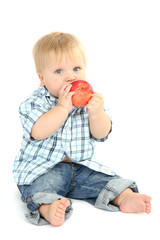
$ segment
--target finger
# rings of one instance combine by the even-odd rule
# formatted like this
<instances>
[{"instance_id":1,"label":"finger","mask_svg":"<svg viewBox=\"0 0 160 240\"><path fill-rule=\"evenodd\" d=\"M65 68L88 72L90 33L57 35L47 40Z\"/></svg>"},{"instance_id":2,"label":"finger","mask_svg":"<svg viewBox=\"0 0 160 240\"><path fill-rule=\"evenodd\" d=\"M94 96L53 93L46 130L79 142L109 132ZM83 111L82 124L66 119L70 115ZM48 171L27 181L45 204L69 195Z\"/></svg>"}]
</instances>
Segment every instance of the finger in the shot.
<instances>
[{"instance_id":1,"label":"finger","mask_svg":"<svg viewBox=\"0 0 160 240\"><path fill-rule=\"evenodd\" d=\"M91 108L92 108L96 105L94 104L90 101L91 102L87 102L89 103L85 106L90 109Z\"/></svg>"},{"instance_id":2,"label":"finger","mask_svg":"<svg viewBox=\"0 0 160 240\"><path fill-rule=\"evenodd\" d=\"M96 97L100 99L103 99L103 95L100 93L98 93L94 92L92 96L92 97Z\"/></svg>"},{"instance_id":3,"label":"finger","mask_svg":"<svg viewBox=\"0 0 160 240\"><path fill-rule=\"evenodd\" d=\"M91 104L97 104L103 101L103 100L97 97L92 97L90 101Z\"/></svg>"},{"instance_id":4,"label":"finger","mask_svg":"<svg viewBox=\"0 0 160 240\"><path fill-rule=\"evenodd\" d=\"M60 88L59 93L60 94L62 94L63 93L65 88L66 88L66 85L64 85Z\"/></svg>"},{"instance_id":5,"label":"finger","mask_svg":"<svg viewBox=\"0 0 160 240\"><path fill-rule=\"evenodd\" d=\"M65 89L63 90L67 91L71 91L70 90L72 86L71 84L67 84L66 86L65 84Z\"/></svg>"},{"instance_id":6,"label":"finger","mask_svg":"<svg viewBox=\"0 0 160 240\"><path fill-rule=\"evenodd\" d=\"M88 104L91 106L95 106L96 104L96 102L92 100L92 102L91 100Z\"/></svg>"},{"instance_id":7,"label":"finger","mask_svg":"<svg viewBox=\"0 0 160 240\"><path fill-rule=\"evenodd\" d=\"M72 85L71 84L67 85L69 84L64 84L66 85L63 85L59 92L59 94L64 95L64 96L69 92Z\"/></svg>"},{"instance_id":8,"label":"finger","mask_svg":"<svg viewBox=\"0 0 160 240\"><path fill-rule=\"evenodd\" d=\"M72 91L73 92L69 92L67 95L68 98L72 98L72 96L76 93Z\"/></svg>"}]
</instances>

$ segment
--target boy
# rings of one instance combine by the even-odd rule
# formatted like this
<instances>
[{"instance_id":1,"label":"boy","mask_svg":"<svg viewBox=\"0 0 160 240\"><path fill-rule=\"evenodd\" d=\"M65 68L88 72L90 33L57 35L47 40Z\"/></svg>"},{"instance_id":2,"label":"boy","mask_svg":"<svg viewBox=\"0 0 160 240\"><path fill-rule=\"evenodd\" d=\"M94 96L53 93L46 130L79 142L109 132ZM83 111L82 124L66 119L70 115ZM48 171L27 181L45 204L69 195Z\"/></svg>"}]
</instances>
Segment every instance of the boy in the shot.
<instances>
[{"instance_id":1,"label":"boy","mask_svg":"<svg viewBox=\"0 0 160 240\"><path fill-rule=\"evenodd\" d=\"M135 181L124 179L116 175L113 171L96 160L94 150L95 141L105 141L108 135L111 131L112 124L109 117L103 108L103 96L99 93L94 93L86 107L78 108L72 106L72 97L75 93L70 91L71 83L78 80L86 80L86 60L83 47L79 40L74 36L70 34L55 32L42 37L35 45L33 51L33 55L38 76L40 80L40 87L25 101L20 106L20 117L24 131L22 143L20 151L15 160L13 172L15 180L22 195L22 199L26 204L28 211L26 217L34 224L40 225L49 223L54 226L60 226L70 214L72 210L70 198L75 199L82 199L94 205L95 207L110 211L119 211L131 213L143 212L151 213L151 197L139 193Z\"/></svg>"}]
</instances>

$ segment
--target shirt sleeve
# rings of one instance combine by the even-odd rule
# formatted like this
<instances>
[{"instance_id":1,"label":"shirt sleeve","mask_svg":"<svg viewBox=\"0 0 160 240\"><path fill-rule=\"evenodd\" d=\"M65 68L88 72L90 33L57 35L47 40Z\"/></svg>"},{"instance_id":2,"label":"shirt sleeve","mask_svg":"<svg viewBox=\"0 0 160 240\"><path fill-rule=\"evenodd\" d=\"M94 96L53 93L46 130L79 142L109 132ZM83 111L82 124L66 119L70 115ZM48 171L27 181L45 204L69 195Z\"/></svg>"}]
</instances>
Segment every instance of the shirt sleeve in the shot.
<instances>
[{"instance_id":1,"label":"shirt sleeve","mask_svg":"<svg viewBox=\"0 0 160 240\"><path fill-rule=\"evenodd\" d=\"M98 142L103 142L108 139L108 137L112 130L112 120L111 120L112 118L110 112L110 110L108 109L103 108L105 112L108 116L110 118L111 122L111 128L107 136L103 138L96 138L92 135L91 134L91 138Z\"/></svg>"},{"instance_id":2,"label":"shirt sleeve","mask_svg":"<svg viewBox=\"0 0 160 240\"><path fill-rule=\"evenodd\" d=\"M31 131L33 126L36 122L42 115L48 111L48 109L46 109L42 103L41 99L28 99L20 105L19 109L19 113L21 122L24 132L25 137L29 138L33 140L33 138L31 136Z\"/></svg>"}]
</instances>

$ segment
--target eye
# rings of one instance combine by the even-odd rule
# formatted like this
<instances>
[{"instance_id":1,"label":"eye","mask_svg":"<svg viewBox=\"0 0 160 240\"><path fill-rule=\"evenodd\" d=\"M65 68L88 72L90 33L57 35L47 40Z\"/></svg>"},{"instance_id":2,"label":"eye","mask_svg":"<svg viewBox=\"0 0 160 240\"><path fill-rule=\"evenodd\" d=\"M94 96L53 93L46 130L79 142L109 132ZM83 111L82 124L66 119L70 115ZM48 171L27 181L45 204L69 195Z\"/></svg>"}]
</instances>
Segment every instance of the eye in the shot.
<instances>
[{"instance_id":1,"label":"eye","mask_svg":"<svg viewBox=\"0 0 160 240\"><path fill-rule=\"evenodd\" d=\"M62 69L58 69L54 72L57 74L62 74L63 72L63 70Z\"/></svg>"},{"instance_id":2,"label":"eye","mask_svg":"<svg viewBox=\"0 0 160 240\"><path fill-rule=\"evenodd\" d=\"M80 67L76 67L72 70L75 72L79 71L80 69Z\"/></svg>"}]
</instances>

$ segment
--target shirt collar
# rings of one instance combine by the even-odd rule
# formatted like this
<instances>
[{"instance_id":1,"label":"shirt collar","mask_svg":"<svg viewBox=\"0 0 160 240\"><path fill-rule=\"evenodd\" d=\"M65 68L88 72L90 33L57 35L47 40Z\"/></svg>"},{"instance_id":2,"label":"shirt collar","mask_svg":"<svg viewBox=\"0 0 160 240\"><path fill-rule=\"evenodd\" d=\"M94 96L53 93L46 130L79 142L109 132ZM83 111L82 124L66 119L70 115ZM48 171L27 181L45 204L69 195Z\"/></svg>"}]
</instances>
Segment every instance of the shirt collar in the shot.
<instances>
[{"instance_id":1,"label":"shirt collar","mask_svg":"<svg viewBox=\"0 0 160 240\"><path fill-rule=\"evenodd\" d=\"M52 104L53 102L56 106L58 102L58 98L54 96L48 91L46 87L40 87L43 89L41 90L45 92L44 93L45 97L49 99Z\"/></svg>"}]
</instances>

